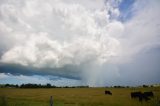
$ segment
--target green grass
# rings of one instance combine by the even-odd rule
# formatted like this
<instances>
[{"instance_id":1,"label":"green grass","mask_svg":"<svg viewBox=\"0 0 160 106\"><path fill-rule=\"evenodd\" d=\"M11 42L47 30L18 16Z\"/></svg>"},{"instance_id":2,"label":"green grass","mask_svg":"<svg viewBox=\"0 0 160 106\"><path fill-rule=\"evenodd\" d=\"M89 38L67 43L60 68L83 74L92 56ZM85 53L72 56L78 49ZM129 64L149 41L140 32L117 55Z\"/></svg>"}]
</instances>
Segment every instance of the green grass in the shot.
<instances>
[{"instance_id":1,"label":"green grass","mask_svg":"<svg viewBox=\"0 0 160 106\"><path fill-rule=\"evenodd\" d=\"M54 106L160 106L160 87L155 87L153 88L63 88L43 89L28 89L8 88L0 88L0 106L49 106L49 102L50 96L53 96L54 104ZM153 91L155 97L150 100L146 102L145 101L141 102L140 102L136 99L131 99L130 94L131 91ZM113 95L112 96L108 95L105 95L104 92L105 90L109 90L111 91Z\"/></svg>"}]
</instances>

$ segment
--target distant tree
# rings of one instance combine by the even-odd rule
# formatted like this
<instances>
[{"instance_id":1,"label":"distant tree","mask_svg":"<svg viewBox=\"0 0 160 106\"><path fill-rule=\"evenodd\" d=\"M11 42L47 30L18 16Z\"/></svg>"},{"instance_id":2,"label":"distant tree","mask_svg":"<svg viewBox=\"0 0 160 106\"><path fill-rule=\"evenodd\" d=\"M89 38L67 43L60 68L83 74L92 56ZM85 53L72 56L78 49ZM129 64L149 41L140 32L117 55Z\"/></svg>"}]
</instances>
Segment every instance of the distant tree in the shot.
<instances>
[{"instance_id":1,"label":"distant tree","mask_svg":"<svg viewBox=\"0 0 160 106\"><path fill-rule=\"evenodd\" d=\"M144 88L148 87L148 85L143 85Z\"/></svg>"},{"instance_id":2,"label":"distant tree","mask_svg":"<svg viewBox=\"0 0 160 106\"><path fill-rule=\"evenodd\" d=\"M47 83L46 86L46 88L51 88L52 87L51 84Z\"/></svg>"},{"instance_id":3,"label":"distant tree","mask_svg":"<svg viewBox=\"0 0 160 106\"><path fill-rule=\"evenodd\" d=\"M16 84L15 87L18 88L20 87Z\"/></svg>"},{"instance_id":4,"label":"distant tree","mask_svg":"<svg viewBox=\"0 0 160 106\"><path fill-rule=\"evenodd\" d=\"M5 84L5 87L10 87L10 84Z\"/></svg>"},{"instance_id":5,"label":"distant tree","mask_svg":"<svg viewBox=\"0 0 160 106\"><path fill-rule=\"evenodd\" d=\"M117 85L119 86L114 86L114 88L125 88L125 86L121 86Z\"/></svg>"}]
</instances>

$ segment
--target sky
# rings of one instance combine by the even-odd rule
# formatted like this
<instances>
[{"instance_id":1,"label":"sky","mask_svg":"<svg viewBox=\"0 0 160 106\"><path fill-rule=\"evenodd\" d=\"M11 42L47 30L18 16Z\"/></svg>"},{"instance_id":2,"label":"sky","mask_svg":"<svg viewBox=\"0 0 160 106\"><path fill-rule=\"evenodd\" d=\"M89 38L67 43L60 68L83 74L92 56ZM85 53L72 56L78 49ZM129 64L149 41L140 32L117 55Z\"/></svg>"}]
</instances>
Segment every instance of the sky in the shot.
<instances>
[{"instance_id":1,"label":"sky","mask_svg":"<svg viewBox=\"0 0 160 106\"><path fill-rule=\"evenodd\" d=\"M159 19L160 15L160 0L0 0L0 84L8 83L13 84L33 83L42 84L50 83L57 86L77 86L81 85L98 86L108 86L119 85L132 86L144 84L153 84L160 83L160 23Z\"/></svg>"}]
</instances>

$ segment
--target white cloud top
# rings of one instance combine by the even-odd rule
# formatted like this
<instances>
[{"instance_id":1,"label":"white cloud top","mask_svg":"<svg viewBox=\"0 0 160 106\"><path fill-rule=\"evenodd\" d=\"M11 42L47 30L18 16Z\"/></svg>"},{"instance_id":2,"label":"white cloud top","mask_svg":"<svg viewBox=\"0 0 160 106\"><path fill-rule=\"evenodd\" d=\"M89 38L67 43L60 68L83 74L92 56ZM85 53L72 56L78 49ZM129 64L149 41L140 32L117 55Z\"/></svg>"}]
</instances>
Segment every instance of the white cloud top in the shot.
<instances>
[{"instance_id":1,"label":"white cloud top","mask_svg":"<svg viewBox=\"0 0 160 106\"><path fill-rule=\"evenodd\" d=\"M56 1L35 0L33 1L29 0L22 3L20 2L22 1L10 3L6 2L1 5L1 14L2 18L0 22L1 24L2 36L12 37L11 42L13 42L4 53L1 58L1 62L10 63L20 64L25 66L42 67L48 67L53 68L62 67L69 64L73 64L78 65L83 63L87 61L101 63L107 62L109 57L116 56L119 54L119 50L120 44L118 40L113 37L116 36L120 36L123 31L123 26L120 22L114 21L115 22L110 22L108 13L109 9L106 9L103 1L88 1L89 3L88 5L84 4L87 2L83 1L81 3L72 1L68 2L54 0ZM94 5L98 3L100 6ZM7 41L3 43L10 43ZM8 40L7 38L4 40Z\"/></svg>"}]
</instances>

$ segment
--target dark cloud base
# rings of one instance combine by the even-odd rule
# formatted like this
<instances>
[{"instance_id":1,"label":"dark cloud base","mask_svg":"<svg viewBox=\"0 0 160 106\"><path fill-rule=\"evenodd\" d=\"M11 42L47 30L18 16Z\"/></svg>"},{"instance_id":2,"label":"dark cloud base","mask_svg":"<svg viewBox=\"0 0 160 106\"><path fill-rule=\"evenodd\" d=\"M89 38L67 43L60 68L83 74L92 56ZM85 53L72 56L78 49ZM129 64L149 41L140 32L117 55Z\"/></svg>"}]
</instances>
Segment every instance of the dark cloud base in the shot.
<instances>
[{"instance_id":1,"label":"dark cloud base","mask_svg":"<svg viewBox=\"0 0 160 106\"><path fill-rule=\"evenodd\" d=\"M43 76L48 75L53 76L51 75L56 76L72 79L78 80L82 79L80 78L80 74L77 75L77 72L74 73L74 70L76 70L76 67L66 66L62 68L57 68L53 69L47 68L36 68L26 67L21 65L15 64L5 64L1 63L0 66L0 73L10 73L14 75L25 75L29 76L36 75L41 75Z\"/></svg>"}]
</instances>

